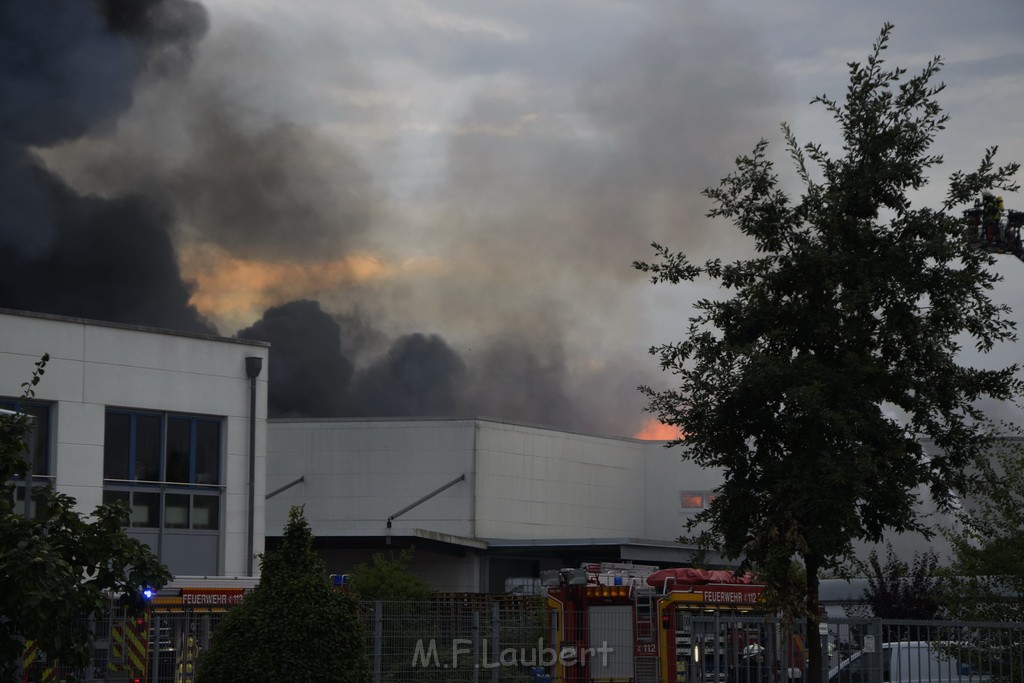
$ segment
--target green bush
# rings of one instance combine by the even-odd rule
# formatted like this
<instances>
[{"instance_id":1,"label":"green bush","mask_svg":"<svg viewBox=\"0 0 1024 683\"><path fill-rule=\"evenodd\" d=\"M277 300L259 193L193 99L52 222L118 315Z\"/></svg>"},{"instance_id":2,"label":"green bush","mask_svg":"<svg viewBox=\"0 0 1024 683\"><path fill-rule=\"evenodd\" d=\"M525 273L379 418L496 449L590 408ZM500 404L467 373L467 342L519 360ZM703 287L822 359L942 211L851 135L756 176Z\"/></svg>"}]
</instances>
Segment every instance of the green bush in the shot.
<instances>
[{"instance_id":1,"label":"green bush","mask_svg":"<svg viewBox=\"0 0 1024 683\"><path fill-rule=\"evenodd\" d=\"M347 585L349 591L363 601L380 600L396 602L422 602L429 601L433 593L429 583L410 570L414 551L412 547L398 552L376 553L372 556L370 564L360 563L349 571Z\"/></svg>"},{"instance_id":2,"label":"green bush","mask_svg":"<svg viewBox=\"0 0 1024 683\"><path fill-rule=\"evenodd\" d=\"M277 550L261 557L261 582L242 604L232 609L218 626L209 649L200 659L197 678L198 683L229 681L331 681L364 683L370 678L365 636L355 600L347 594L336 591L329 584L323 562L312 550L312 536L301 507L292 507L282 543Z\"/></svg>"}]
</instances>

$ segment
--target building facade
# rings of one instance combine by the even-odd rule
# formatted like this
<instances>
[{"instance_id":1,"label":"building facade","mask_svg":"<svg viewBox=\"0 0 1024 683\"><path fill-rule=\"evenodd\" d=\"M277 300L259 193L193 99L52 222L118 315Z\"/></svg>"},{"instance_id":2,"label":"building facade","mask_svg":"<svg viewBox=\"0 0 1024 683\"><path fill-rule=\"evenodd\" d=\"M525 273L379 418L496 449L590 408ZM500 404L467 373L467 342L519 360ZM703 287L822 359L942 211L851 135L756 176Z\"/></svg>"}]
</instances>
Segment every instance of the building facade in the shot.
<instances>
[{"instance_id":1,"label":"building facade","mask_svg":"<svg viewBox=\"0 0 1024 683\"><path fill-rule=\"evenodd\" d=\"M303 505L319 549L332 573L343 573L380 551L415 547L414 570L441 591L503 592L508 580L539 576L539 572L598 560L685 567L698 557L698 548L679 542L691 517L706 508L721 480L721 472L682 459L682 447L666 448L665 443L575 433L490 419L391 418L387 419L297 419L269 420L267 462L267 535L271 546L281 534L290 505ZM910 562L914 553L935 550L945 558L950 548L941 536L927 539L918 534L889 534L898 556ZM937 510L924 489L918 490L919 511L927 525L952 525L953 519ZM716 568L736 565L712 554L699 558ZM859 543L856 554L863 559L873 547Z\"/></svg>"},{"instance_id":2,"label":"building facade","mask_svg":"<svg viewBox=\"0 0 1024 683\"><path fill-rule=\"evenodd\" d=\"M129 535L147 543L176 576L245 575L253 569L252 557L263 550L268 345L261 343L0 309L0 408L25 410L37 423L31 436L32 484L52 482L59 491L76 498L79 511L86 515L101 503L122 499L132 507ZM35 363L45 352L51 357L31 402L20 399L22 382L29 380ZM17 486L18 502L24 512L26 481Z\"/></svg>"},{"instance_id":3,"label":"building facade","mask_svg":"<svg viewBox=\"0 0 1024 683\"><path fill-rule=\"evenodd\" d=\"M581 434L490 419L379 419L271 420L268 427L267 537L280 536L290 506L301 504L331 572L342 573L379 550L415 547L415 569L440 590L501 592L509 578L538 576L540 570L600 560L683 565L691 562L697 549L676 542L689 518L707 505L720 474L682 461L678 449L666 449L664 443Z\"/></svg>"}]
</instances>

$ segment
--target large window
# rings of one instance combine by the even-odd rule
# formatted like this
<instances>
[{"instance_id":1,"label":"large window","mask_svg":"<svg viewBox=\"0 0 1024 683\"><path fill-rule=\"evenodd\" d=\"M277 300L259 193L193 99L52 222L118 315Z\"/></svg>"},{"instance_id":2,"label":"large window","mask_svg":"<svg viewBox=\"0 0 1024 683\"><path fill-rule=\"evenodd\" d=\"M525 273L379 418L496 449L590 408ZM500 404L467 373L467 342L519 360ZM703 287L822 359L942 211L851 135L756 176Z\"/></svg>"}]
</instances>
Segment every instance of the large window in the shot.
<instances>
[{"instance_id":1,"label":"large window","mask_svg":"<svg viewBox=\"0 0 1024 683\"><path fill-rule=\"evenodd\" d=\"M50 429L50 405L41 403L25 402L7 399L0 399L0 408L24 413L32 419L33 426L26 438L28 449L21 454L24 458L32 460L32 475L46 477L50 475L49 441Z\"/></svg>"},{"instance_id":2,"label":"large window","mask_svg":"<svg viewBox=\"0 0 1024 683\"><path fill-rule=\"evenodd\" d=\"M50 434L51 408L49 404L9 399L0 399L0 408L22 413L30 417L32 425L25 437L26 447L20 454L22 458L32 463L31 474L33 481L32 507L31 512L33 517L42 518L44 510L39 497L39 486L52 482L50 456ZM26 515L26 489L29 483L16 476L10 502L16 515Z\"/></svg>"},{"instance_id":3,"label":"large window","mask_svg":"<svg viewBox=\"0 0 1024 683\"><path fill-rule=\"evenodd\" d=\"M104 478L108 480L127 481L143 483L164 483L214 485L220 484L220 420L207 417L175 415L109 410L106 415L104 455Z\"/></svg>"},{"instance_id":4,"label":"large window","mask_svg":"<svg viewBox=\"0 0 1024 683\"><path fill-rule=\"evenodd\" d=\"M219 531L221 499L221 420L213 417L110 409L106 412L104 454L104 502L123 501L131 508L130 526L137 529Z\"/></svg>"}]
</instances>

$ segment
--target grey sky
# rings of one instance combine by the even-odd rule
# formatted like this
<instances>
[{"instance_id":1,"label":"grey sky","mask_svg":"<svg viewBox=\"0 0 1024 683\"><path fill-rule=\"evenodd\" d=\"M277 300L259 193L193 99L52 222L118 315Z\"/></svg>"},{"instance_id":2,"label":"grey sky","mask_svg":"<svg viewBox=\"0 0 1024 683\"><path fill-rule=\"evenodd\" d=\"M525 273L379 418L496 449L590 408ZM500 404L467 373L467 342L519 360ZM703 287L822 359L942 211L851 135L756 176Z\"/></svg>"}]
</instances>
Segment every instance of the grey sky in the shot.
<instances>
[{"instance_id":1,"label":"grey sky","mask_svg":"<svg viewBox=\"0 0 1024 683\"><path fill-rule=\"evenodd\" d=\"M788 120L800 140L836 144L835 127L809 100L817 94L843 95L848 61L863 59L885 20L896 24L889 60L916 71L935 53L945 57L943 104L954 118L936 148L948 158L920 200L936 204L949 171L974 167L984 147L999 144L1002 161L1024 159L1024 5L1017 0L824 2L819 0L630 2L622 0L425 1L421 0L205 0L211 24L190 76L159 81L137 94L135 107L114 130L52 154L50 161L84 191L161 187L186 208L176 239L186 277L201 278L222 258L321 266L325 276L270 284L253 303L227 303L207 314L227 334L252 323L266 306L303 296L333 312L370 311L385 334L438 333L469 360L499 338L530 339L533 355L564 367L566 390L609 432L624 433L641 421L635 384L660 381L646 347L678 337L698 289L657 290L629 268L633 259L648 257L653 238L701 257L745 251L728 225L708 223L700 191L728 172L733 158L765 136L780 146L779 121ZM298 181L285 191L263 193L250 182L236 204L217 201L234 193L228 157L259 168L272 167ZM354 257L369 259L373 275L333 276L332 262ZM1024 208L1017 194L1006 205Z\"/></svg>"}]
</instances>

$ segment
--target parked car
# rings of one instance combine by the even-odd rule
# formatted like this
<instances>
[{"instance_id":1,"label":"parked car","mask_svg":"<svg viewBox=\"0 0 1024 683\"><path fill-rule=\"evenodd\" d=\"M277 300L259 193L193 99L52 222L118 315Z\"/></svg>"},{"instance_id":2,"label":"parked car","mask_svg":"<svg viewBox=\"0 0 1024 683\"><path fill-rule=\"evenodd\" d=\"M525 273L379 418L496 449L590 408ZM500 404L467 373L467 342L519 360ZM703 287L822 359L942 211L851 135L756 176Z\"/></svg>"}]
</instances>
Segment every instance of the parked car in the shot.
<instances>
[{"instance_id":1,"label":"parked car","mask_svg":"<svg viewBox=\"0 0 1024 683\"><path fill-rule=\"evenodd\" d=\"M829 670L829 683L983 683L991 680L989 675L973 669L970 664L957 658L958 647L957 643L941 642L910 641L885 643L874 652L859 650Z\"/></svg>"}]
</instances>

